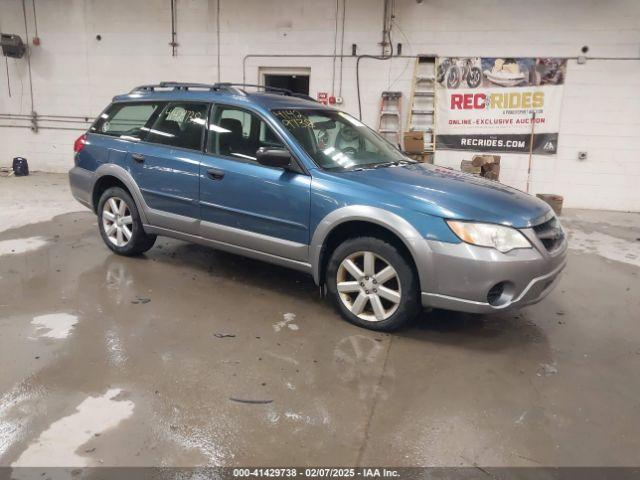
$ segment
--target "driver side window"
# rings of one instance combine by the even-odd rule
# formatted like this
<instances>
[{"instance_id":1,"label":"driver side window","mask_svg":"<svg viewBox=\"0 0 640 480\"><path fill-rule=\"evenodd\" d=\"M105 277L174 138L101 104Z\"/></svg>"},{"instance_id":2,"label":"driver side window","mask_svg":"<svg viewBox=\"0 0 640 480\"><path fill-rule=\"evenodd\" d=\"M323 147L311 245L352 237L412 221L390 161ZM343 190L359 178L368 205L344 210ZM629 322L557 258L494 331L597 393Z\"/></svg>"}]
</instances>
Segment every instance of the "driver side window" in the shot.
<instances>
[{"instance_id":1,"label":"driver side window","mask_svg":"<svg viewBox=\"0 0 640 480\"><path fill-rule=\"evenodd\" d=\"M246 161L256 161L256 151L261 147L277 147L284 148L284 146L272 129L260 117L253 113L243 109L227 106L218 106L212 110L208 134L207 149L209 153Z\"/></svg>"}]
</instances>

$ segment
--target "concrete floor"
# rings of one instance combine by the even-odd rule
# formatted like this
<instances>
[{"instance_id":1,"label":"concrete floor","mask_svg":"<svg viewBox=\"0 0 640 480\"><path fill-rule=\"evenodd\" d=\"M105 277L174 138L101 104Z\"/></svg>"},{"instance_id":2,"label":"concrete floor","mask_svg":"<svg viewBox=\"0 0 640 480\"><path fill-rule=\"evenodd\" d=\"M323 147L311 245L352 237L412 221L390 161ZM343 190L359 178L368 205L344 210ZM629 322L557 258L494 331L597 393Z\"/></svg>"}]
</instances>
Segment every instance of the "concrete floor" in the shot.
<instances>
[{"instance_id":1,"label":"concrete floor","mask_svg":"<svg viewBox=\"0 0 640 480\"><path fill-rule=\"evenodd\" d=\"M65 176L37 174L26 178L0 178L0 465L90 466L95 465L374 465L497 466L638 465L640 441L640 214L570 211L562 218L572 237L569 264L558 288L544 302L521 311L481 317L444 312L425 313L413 328L391 335L368 332L342 321L306 275L174 240L161 239L145 257L132 259L113 256L98 236L95 217L70 198ZM265 401L257 405L232 399Z\"/></svg>"}]
</instances>

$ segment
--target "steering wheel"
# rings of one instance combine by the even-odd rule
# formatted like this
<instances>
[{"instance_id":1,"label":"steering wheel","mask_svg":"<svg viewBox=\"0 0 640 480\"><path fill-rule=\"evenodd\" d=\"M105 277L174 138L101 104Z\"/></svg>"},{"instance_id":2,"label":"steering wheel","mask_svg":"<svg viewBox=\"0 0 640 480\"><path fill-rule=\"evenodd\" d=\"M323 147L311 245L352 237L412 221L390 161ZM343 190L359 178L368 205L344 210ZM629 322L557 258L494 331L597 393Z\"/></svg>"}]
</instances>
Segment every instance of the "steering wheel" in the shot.
<instances>
[{"instance_id":1,"label":"steering wheel","mask_svg":"<svg viewBox=\"0 0 640 480\"><path fill-rule=\"evenodd\" d=\"M357 155L358 151L359 150L354 147L343 147L345 148L341 148L342 153L349 156L353 157L353 156Z\"/></svg>"},{"instance_id":2,"label":"steering wheel","mask_svg":"<svg viewBox=\"0 0 640 480\"><path fill-rule=\"evenodd\" d=\"M355 141L358 137L358 133L357 132L353 127L346 125L341 128L341 129L339 133L341 139L346 142L351 142Z\"/></svg>"}]
</instances>

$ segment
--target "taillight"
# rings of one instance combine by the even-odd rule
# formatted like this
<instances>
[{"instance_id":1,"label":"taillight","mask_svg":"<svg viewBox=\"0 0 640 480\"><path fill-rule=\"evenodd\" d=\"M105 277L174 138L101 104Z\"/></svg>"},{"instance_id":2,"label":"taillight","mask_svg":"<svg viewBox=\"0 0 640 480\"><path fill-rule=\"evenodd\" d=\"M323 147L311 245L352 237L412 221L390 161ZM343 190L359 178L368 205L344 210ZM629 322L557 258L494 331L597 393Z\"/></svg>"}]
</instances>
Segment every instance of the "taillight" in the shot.
<instances>
[{"instance_id":1,"label":"taillight","mask_svg":"<svg viewBox=\"0 0 640 480\"><path fill-rule=\"evenodd\" d=\"M87 140L86 134L83 134L75 140L74 145L74 152L77 153L81 151L84 147L86 144L86 138Z\"/></svg>"}]
</instances>

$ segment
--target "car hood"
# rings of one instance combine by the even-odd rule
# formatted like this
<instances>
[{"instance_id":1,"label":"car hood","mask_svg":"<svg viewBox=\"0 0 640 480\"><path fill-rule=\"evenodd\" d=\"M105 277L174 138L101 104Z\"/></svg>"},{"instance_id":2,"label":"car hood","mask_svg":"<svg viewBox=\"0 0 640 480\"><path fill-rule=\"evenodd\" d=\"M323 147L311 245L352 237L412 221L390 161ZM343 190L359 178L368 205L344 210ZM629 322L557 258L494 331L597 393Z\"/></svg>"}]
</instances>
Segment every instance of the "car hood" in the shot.
<instances>
[{"instance_id":1,"label":"car hood","mask_svg":"<svg viewBox=\"0 0 640 480\"><path fill-rule=\"evenodd\" d=\"M394 193L394 197L382 200L391 203L396 203L402 197L410 202L416 210L446 218L501 224L524 228L540 223L550 214L550 207L540 199L505 185L451 169L427 164L413 164L401 166L395 166L344 172L340 174L352 181L374 188Z\"/></svg>"}]
</instances>

